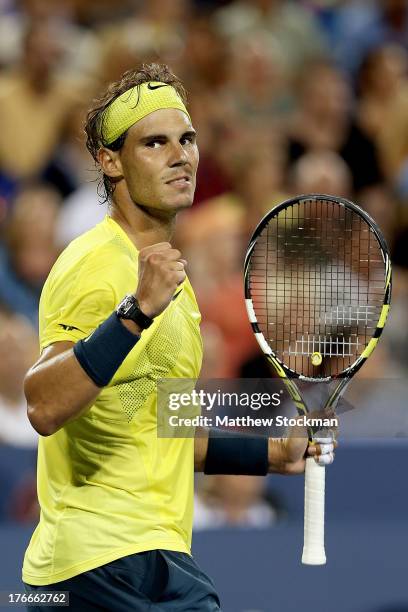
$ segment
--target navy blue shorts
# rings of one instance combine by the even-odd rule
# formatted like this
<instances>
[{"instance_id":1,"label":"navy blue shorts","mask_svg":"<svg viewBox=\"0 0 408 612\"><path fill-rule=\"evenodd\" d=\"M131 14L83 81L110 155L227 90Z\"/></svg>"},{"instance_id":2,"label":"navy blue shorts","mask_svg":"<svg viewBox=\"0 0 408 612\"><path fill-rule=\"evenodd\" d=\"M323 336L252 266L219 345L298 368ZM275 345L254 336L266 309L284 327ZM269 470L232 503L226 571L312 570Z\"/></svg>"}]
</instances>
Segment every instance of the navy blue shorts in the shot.
<instances>
[{"instance_id":1,"label":"navy blue shorts","mask_svg":"<svg viewBox=\"0 0 408 612\"><path fill-rule=\"evenodd\" d=\"M193 558L184 553L164 550L154 550L127 556L64 581L44 586L34 586L25 584L26 593L53 592L69 591L69 607L51 606L30 606L26 609L32 612L63 612L68 609L83 612L211 612L221 611L220 602L211 579L199 569Z\"/></svg>"}]
</instances>

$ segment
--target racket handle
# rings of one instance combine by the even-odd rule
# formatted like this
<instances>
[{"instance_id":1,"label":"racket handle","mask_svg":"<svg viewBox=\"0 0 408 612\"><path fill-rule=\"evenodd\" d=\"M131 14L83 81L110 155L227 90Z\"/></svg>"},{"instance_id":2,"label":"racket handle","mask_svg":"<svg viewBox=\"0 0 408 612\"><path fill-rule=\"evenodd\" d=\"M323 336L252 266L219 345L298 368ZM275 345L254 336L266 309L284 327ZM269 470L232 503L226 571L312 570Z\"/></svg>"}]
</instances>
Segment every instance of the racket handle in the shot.
<instances>
[{"instance_id":1,"label":"racket handle","mask_svg":"<svg viewBox=\"0 0 408 612\"><path fill-rule=\"evenodd\" d=\"M306 458L305 479L305 497L304 520L304 543L302 559L302 564L313 565L322 565L326 563L326 558L324 544L324 518L325 496L325 467L317 464L313 457Z\"/></svg>"}]
</instances>

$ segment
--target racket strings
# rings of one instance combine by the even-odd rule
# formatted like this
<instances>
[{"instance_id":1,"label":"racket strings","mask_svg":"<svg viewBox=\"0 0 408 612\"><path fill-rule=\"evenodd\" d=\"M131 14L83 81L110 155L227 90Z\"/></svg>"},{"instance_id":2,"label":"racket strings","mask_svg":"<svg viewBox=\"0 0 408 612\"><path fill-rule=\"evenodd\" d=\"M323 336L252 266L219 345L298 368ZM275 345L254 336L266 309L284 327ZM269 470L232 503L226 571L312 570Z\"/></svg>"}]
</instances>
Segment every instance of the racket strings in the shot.
<instances>
[{"instance_id":1,"label":"racket strings","mask_svg":"<svg viewBox=\"0 0 408 612\"><path fill-rule=\"evenodd\" d=\"M260 235L252 252L250 264L250 291L259 327L275 354L291 369L305 376L318 377L334 376L349 367L364 350L376 329L384 298L384 262L380 246L368 223L354 211L332 201L307 199L287 207L271 218ZM318 359L311 359L317 353Z\"/></svg>"}]
</instances>

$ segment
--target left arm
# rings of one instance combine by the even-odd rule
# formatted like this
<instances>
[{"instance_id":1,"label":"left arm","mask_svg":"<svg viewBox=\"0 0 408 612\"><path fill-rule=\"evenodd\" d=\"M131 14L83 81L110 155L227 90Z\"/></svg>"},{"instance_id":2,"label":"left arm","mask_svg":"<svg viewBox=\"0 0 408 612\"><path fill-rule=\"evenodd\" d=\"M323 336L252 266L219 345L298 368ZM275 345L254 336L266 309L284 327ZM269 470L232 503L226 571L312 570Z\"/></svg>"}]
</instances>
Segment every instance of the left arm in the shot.
<instances>
[{"instance_id":1,"label":"left arm","mask_svg":"<svg viewBox=\"0 0 408 612\"><path fill-rule=\"evenodd\" d=\"M333 457L334 449L337 445L335 441L330 445L310 444L305 430L299 426L291 429L287 438L276 439L274 438L268 438L267 449L267 455L268 473L277 473L289 475L294 474L300 474L304 472L306 456L313 456L317 457L324 453ZM209 441L209 430L202 428L197 428L194 444L194 467L196 472L203 472L205 468ZM229 439L228 432L222 432L226 439ZM233 433L231 435L237 440L238 438L237 434ZM244 434L239 438L249 437Z\"/></svg>"}]
</instances>

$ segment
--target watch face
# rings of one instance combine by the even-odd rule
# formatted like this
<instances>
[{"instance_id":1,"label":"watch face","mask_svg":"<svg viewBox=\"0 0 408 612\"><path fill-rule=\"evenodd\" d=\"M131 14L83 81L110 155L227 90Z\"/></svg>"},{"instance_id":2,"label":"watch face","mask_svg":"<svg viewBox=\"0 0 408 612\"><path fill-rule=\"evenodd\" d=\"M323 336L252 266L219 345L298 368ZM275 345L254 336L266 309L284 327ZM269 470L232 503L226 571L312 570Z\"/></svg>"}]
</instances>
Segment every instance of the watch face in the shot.
<instances>
[{"instance_id":1,"label":"watch face","mask_svg":"<svg viewBox=\"0 0 408 612\"><path fill-rule=\"evenodd\" d=\"M135 307L136 306L135 301L131 296L126 296L120 304L119 303L118 312L119 316L126 317L130 314Z\"/></svg>"},{"instance_id":2,"label":"watch face","mask_svg":"<svg viewBox=\"0 0 408 612\"><path fill-rule=\"evenodd\" d=\"M152 324L153 320L142 313L134 296L126 296L123 300L119 305L117 311L118 317L126 319L130 319L134 321L143 329L147 328Z\"/></svg>"},{"instance_id":3,"label":"watch face","mask_svg":"<svg viewBox=\"0 0 408 612\"><path fill-rule=\"evenodd\" d=\"M128 314L131 310L134 305L131 299L127 298L123 305L122 310L122 311L124 314Z\"/></svg>"}]
</instances>

